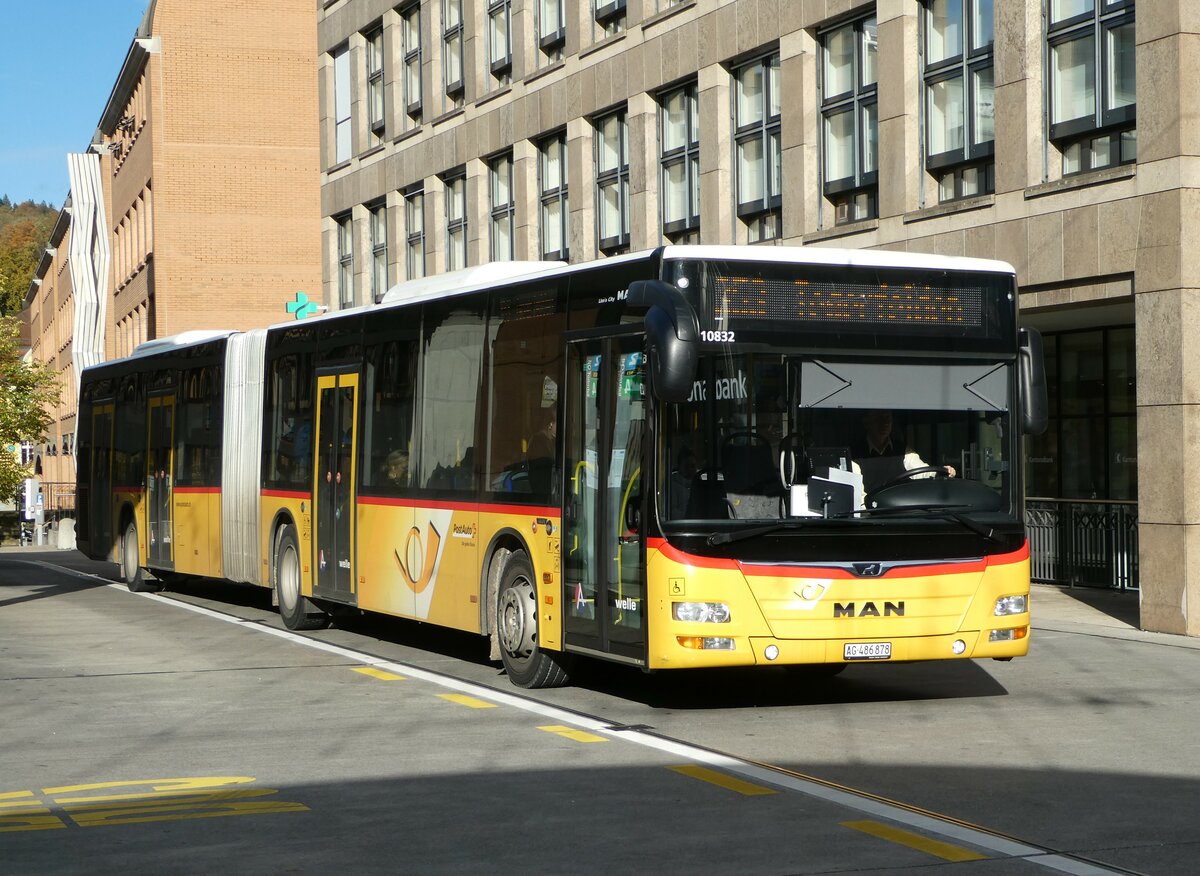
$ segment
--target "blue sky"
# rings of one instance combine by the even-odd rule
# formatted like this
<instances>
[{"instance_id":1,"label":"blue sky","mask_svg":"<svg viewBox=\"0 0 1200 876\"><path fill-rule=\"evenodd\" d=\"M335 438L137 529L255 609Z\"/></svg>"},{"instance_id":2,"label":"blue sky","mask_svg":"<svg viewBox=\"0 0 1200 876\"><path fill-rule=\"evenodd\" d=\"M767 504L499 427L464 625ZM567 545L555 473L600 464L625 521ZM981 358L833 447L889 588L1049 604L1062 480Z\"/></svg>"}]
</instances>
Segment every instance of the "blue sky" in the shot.
<instances>
[{"instance_id":1,"label":"blue sky","mask_svg":"<svg viewBox=\"0 0 1200 876\"><path fill-rule=\"evenodd\" d=\"M3 22L3 49L0 53L0 190L16 202L32 199L60 208L69 190L66 153L86 150L149 0L0 0L0 18Z\"/></svg>"}]
</instances>

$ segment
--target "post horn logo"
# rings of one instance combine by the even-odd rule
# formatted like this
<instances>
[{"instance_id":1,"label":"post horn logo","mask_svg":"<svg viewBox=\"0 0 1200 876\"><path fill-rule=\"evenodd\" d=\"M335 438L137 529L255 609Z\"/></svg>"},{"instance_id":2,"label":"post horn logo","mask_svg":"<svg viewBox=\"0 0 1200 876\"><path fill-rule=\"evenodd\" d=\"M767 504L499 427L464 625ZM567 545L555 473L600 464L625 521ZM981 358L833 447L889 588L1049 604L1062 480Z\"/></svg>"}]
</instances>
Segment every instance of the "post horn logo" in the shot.
<instances>
[{"instance_id":1,"label":"post horn logo","mask_svg":"<svg viewBox=\"0 0 1200 876\"><path fill-rule=\"evenodd\" d=\"M413 592L420 595L432 582L434 567L440 546L441 536L431 521L425 545L421 543L420 527L414 526L410 529L404 542L402 557L400 550L394 550L394 558L399 569ZM419 568L420 572L419 577L412 573Z\"/></svg>"}]
</instances>

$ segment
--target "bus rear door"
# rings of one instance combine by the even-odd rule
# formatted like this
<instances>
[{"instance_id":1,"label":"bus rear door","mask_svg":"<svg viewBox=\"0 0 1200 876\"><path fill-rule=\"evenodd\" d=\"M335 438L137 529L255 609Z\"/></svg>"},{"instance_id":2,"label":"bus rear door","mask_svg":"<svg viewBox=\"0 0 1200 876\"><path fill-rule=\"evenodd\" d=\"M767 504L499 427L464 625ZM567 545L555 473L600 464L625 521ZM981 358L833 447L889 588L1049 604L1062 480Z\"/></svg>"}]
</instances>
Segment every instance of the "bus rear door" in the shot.
<instances>
[{"instance_id":1,"label":"bus rear door","mask_svg":"<svg viewBox=\"0 0 1200 876\"><path fill-rule=\"evenodd\" d=\"M175 394L153 395L148 400L147 507L147 564L152 567L170 569L173 565L172 482L174 467L174 428Z\"/></svg>"},{"instance_id":2,"label":"bus rear door","mask_svg":"<svg viewBox=\"0 0 1200 876\"><path fill-rule=\"evenodd\" d=\"M569 650L598 653L626 662L642 665L646 662L645 546L643 528L635 517L641 506L642 476L646 430L643 336L632 336L575 342L569 345L566 396L566 475L563 536L565 642Z\"/></svg>"}]
</instances>

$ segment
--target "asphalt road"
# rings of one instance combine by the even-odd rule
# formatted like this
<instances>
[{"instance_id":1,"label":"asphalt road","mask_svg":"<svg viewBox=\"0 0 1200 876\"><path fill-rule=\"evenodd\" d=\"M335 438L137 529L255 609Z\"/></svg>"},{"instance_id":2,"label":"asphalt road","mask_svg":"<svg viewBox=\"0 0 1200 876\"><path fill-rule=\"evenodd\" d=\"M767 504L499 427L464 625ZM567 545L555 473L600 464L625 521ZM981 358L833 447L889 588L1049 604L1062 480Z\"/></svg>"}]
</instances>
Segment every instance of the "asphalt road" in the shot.
<instances>
[{"instance_id":1,"label":"asphalt road","mask_svg":"<svg viewBox=\"0 0 1200 876\"><path fill-rule=\"evenodd\" d=\"M832 681L783 670L650 676L605 663L584 667L571 688L531 693L513 689L476 638L387 618L341 618L336 628L300 636L283 631L264 591L210 583L150 597L110 584L116 569L69 553L0 552L0 872L292 872L533 873L689 872L754 874L900 872L969 868L982 873L1098 872L1193 873L1200 844L1200 705L1195 694L1200 652L1190 641L1037 619L1030 657L1010 662L854 666Z\"/></svg>"}]
</instances>

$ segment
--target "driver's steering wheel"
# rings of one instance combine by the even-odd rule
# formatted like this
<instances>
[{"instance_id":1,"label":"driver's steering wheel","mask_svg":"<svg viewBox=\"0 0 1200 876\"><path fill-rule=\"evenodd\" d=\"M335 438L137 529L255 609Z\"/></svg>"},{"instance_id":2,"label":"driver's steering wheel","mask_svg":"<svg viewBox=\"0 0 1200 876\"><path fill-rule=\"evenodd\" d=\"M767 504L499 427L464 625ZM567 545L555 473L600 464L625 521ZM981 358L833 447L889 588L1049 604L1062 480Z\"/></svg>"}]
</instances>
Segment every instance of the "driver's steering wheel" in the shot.
<instances>
[{"instance_id":1,"label":"driver's steering wheel","mask_svg":"<svg viewBox=\"0 0 1200 876\"><path fill-rule=\"evenodd\" d=\"M906 470L903 474L889 480L871 492L876 493L905 482L920 474L932 473L937 477L948 479L951 477L945 466L927 466L929 465Z\"/></svg>"}]
</instances>

